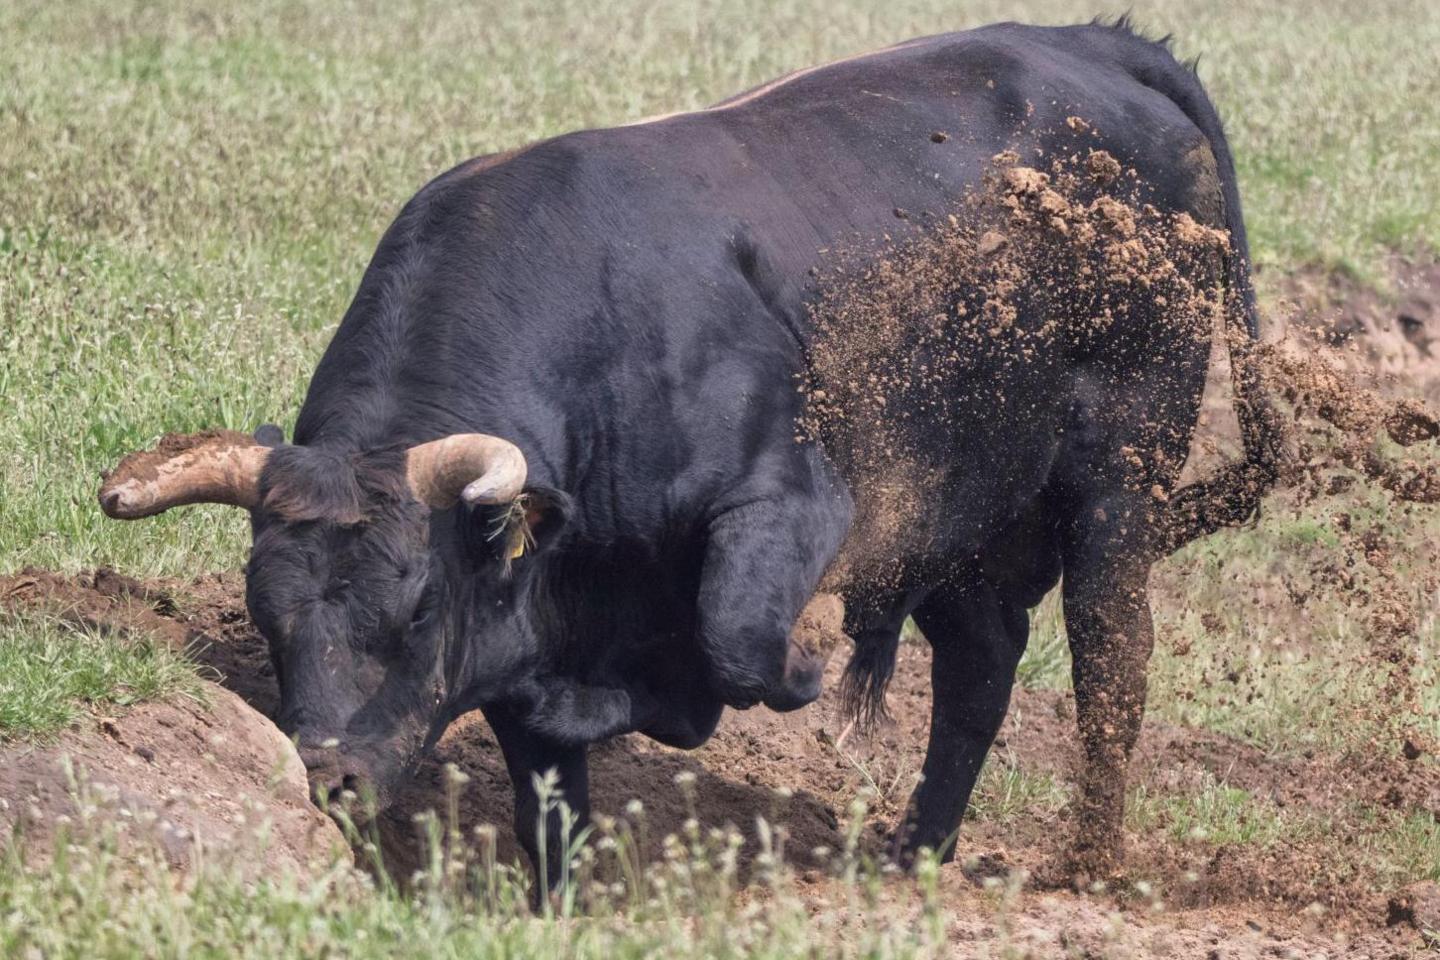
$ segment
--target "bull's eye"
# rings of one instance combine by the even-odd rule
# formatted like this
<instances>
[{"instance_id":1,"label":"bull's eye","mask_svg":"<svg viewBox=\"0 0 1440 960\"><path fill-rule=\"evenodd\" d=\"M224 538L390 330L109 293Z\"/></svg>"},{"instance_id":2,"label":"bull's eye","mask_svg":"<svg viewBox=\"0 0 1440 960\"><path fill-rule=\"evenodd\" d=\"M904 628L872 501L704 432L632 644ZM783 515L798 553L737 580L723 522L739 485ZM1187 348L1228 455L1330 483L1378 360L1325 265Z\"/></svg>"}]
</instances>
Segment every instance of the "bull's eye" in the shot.
<instances>
[{"instance_id":1,"label":"bull's eye","mask_svg":"<svg viewBox=\"0 0 1440 960\"><path fill-rule=\"evenodd\" d=\"M426 595L419 603L412 614L409 627L412 632L420 630L429 625L434 618L437 607L432 595Z\"/></svg>"}]
</instances>

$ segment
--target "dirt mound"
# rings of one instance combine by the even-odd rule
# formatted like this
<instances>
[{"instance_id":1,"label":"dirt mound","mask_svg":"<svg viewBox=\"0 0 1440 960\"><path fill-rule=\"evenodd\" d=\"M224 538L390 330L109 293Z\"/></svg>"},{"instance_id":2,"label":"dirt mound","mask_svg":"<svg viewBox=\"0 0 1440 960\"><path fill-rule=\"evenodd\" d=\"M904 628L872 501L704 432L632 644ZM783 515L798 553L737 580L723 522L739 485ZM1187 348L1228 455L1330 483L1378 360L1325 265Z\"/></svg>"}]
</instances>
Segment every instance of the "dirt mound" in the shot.
<instances>
[{"instance_id":1,"label":"dirt mound","mask_svg":"<svg viewBox=\"0 0 1440 960\"><path fill-rule=\"evenodd\" d=\"M0 743L0 836L20 836L26 857L45 859L60 832L100 835L115 830L122 849L132 840L142 841L137 850L161 849L170 865L184 869L197 854L265 874L326 866L349 850L338 828L309 801L305 771L289 739L234 692L206 682L200 704L189 699L143 704L108 717L91 717L47 744ZM33 571L0 580L0 612L18 606L40 609L119 637L140 630L186 647L201 634L178 620L180 603L168 592L103 570L75 581Z\"/></svg>"},{"instance_id":2,"label":"dirt mound","mask_svg":"<svg viewBox=\"0 0 1440 960\"><path fill-rule=\"evenodd\" d=\"M0 746L0 832L9 837L17 828L28 857L47 857L60 830L73 836L119 828L121 842L152 839L165 856L171 866L184 869L196 854L266 874L325 867L349 851L336 825L309 802L305 772L289 741L231 691L209 685L203 705L188 701L143 704L119 716L91 719L48 745L9 744Z\"/></svg>"}]
</instances>

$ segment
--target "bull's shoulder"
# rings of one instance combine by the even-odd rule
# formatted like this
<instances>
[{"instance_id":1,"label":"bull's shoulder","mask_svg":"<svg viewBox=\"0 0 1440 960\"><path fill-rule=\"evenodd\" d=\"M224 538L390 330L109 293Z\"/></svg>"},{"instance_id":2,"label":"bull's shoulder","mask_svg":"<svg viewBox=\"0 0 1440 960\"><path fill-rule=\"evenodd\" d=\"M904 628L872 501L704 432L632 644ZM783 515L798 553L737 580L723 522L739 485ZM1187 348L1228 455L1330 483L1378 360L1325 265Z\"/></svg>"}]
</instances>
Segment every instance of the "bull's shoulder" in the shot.
<instances>
[{"instance_id":1,"label":"bull's shoulder","mask_svg":"<svg viewBox=\"0 0 1440 960\"><path fill-rule=\"evenodd\" d=\"M536 242L560 243L576 225L597 220L590 212L607 197L606 184L614 183L622 152L595 141L590 130L542 140L516 148L467 160L429 181L405 204L380 247L427 249L473 248L474 254L498 255L529 237Z\"/></svg>"}]
</instances>

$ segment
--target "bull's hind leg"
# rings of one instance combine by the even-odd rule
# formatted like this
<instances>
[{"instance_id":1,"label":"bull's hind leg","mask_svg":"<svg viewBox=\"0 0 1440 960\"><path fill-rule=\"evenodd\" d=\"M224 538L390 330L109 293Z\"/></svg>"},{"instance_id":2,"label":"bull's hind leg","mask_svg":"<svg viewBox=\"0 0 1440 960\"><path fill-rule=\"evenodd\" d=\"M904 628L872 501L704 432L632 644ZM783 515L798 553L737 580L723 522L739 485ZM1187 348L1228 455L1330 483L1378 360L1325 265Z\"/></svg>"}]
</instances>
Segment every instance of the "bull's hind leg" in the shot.
<instances>
[{"instance_id":1,"label":"bull's hind leg","mask_svg":"<svg viewBox=\"0 0 1440 960\"><path fill-rule=\"evenodd\" d=\"M1028 617L1025 607L1002 595L993 585L978 579L960 586L943 587L930 595L914 612L914 619L932 646L932 713L928 747L921 780L912 797L896 839L895 859L907 867L921 848L939 852L945 863L953 859L956 835L980 770L1008 709L1015 671L1028 639Z\"/></svg>"},{"instance_id":2,"label":"bull's hind leg","mask_svg":"<svg viewBox=\"0 0 1440 960\"><path fill-rule=\"evenodd\" d=\"M1085 756L1068 880L1106 879L1119 868L1123 849L1123 820L1128 763L1141 728L1146 699L1146 667L1153 645L1152 623L1147 588L1150 554L1136 534L1147 526L1146 509L1122 496L1091 504L1073 524L1064 548L1063 602L1065 622L1073 659L1072 670L1078 727Z\"/></svg>"},{"instance_id":3,"label":"bull's hind leg","mask_svg":"<svg viewBox=\"0 0 1440 960\"><path fill-rule=\"evenodd\" d=\"M1152 362L1135 363L1088 384L1077 397L1055 483L1059 494L1064 616L1071 653L1077 720L1085 761L1074 818L1075 836L1065 881L1105 879L1118 870L1123 854L1123 817L1129 760L1140 731L1146 699L1146 670L1154 639L1146 582L1151 564L1159 556L1164 537L1157 524L1186 455L1203 387L1203 341L1156 345ZM1126 384L1123 393L1095 385L1106 381Z\"/></svg>"},{"instance_id":4,"label":"bull's hind leg","mask_svg":"<svg viewBox=\"0 0 1440 960\"><path fill-rule=\"evenodd\" d=\"M776 710L792 710L818 698L824 661L791 649L790 635L799 615L811 599L825 569L835 555L849 522L848 508L832 498L795 496L790 498L757 500L722 514L710 527L697 608L698 631L712 689L727 705L743 709L762 702Z\"/></svg>"}]
</instances>

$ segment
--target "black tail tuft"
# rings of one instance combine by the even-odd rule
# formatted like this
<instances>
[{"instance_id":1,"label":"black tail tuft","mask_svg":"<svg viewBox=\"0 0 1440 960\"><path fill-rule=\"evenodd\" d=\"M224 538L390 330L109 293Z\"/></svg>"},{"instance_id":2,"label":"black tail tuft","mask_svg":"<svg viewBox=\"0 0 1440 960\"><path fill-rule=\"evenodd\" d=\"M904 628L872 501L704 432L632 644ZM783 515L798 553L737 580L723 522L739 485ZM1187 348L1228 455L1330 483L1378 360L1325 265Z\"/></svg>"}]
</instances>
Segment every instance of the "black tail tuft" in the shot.
<instances>
[{"instance_id":1,"label":"black tail tuft","mask_svg":"<svg viewBox=\"0 0 1440 960\"><path fill-rule=\"evenodd\" d=\"M899 631L869 631L856 637L854 650L845 670L841 685L842 708L845 715L864 731L870 729L889 716L886 707L886 691L894 673L900 639Z\"/></svg>"}]
</instances>

